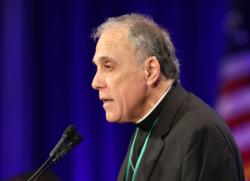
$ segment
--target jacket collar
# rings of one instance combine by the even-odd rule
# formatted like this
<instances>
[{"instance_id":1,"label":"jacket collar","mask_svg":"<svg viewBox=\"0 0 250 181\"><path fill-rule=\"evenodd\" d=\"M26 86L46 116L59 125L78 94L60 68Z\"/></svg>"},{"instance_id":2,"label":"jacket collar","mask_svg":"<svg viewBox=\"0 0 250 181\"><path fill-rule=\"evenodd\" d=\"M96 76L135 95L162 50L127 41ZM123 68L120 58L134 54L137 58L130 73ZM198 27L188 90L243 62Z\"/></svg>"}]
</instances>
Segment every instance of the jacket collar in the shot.
<instances>
[{"instance_id":1,"label":"jacket collar","mask_svg":"<svg viewBox=\"0 0 250 181\"><path fill-rule=\"evenodd\" d=\"M188 93L178 82L175 82L164 103L164 105L160 113L160 117L159 121L154 130L152 136L158 136L162 137L168 134L172 127L176 124L178 120L176 117L177 115L180 116L181 109L187 97Z\"/></svg>"},{"instance_id":2,"label":"jacket collar","mask_svg":"<svg viewBox=\"0 0 250 181\"><path fill-rule=\"evenodd\" d=\"M150 114L146 117L138 124L137 123L137 127L141 130L145 132L149 132L154 122L159 116L166 100L171 89L171 87L168 91L167 89L167 94L166 92L163 98L159 103L156 104L158 104Z\"/></svg>"}]
</instances>

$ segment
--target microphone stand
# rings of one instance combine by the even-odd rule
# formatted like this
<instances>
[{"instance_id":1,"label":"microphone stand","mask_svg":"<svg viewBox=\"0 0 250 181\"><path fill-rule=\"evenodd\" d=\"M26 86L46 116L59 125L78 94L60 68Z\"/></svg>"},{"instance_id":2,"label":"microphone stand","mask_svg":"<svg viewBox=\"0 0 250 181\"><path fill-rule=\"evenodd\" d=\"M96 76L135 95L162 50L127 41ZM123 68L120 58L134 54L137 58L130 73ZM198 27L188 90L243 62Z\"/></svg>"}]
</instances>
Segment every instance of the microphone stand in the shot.
<instances>
[{"instance_id":1,"label":"microphone stand","mask_svg":"<svg viewBox=\"0 0 250 181\"><path fill-rule=\"evenodd\" d=\"M82 141L82 136L76 132L74 124L67 127L67 128L64 132L62 137L50 153L48 158L40 167L27 181L37 181L44 172L53 164L60 160L65 154Z\"/></svg>"}]
</instances>

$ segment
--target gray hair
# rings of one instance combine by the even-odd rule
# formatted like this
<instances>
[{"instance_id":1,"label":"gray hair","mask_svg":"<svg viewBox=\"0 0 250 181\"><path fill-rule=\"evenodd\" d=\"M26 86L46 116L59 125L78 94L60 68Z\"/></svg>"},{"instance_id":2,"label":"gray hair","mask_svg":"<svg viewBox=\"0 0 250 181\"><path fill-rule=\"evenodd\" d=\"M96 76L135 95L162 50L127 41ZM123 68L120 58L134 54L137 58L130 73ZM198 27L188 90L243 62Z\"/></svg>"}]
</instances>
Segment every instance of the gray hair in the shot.
<instances>
[{"instance_id":1,"label":"gray hair","mask_svg":"<svg viewBox=\"0 0 250 181\"><path fill-rule=\"evenodd\" d=\"M150 18L146 16L139 14L131 13L133 14L128 14L116 17L112 17L108 19L97 28L92 35L95 41L100 37L104 30L111 28L115 26L125 26L128 30L128 35L129 39L133 42L135 46L135 50L136 54L140 55L140 58L144 59L151 56L155 56L158 60L161 68L161 72L166 78L171 79L178 79L180 70L179 69L179 65L178 60L175 54L175 49L172 43L168 32L157 24Z\"/></svg>"}]
</instances>

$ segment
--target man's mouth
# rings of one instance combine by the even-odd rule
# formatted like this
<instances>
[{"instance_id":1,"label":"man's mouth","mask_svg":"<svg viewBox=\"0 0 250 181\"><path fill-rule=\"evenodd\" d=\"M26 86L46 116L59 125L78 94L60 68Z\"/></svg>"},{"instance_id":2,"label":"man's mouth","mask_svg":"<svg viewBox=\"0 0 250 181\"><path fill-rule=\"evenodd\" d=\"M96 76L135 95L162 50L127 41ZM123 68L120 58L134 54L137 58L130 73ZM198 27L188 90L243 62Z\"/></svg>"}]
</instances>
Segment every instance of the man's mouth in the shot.
<instances>
[{"instance_id":1,"label":"man's mouth","mask_svg":"<svg viewBox=\"0 0 250 181\"><path fill-rule=\"evenodd\" d=\"M106 98L102 98L100 99L103 103L103 107L105 107L109 105L109 102L110 104L113 100L114 99Z\"/></svg>"},{"instance_id":2,"label":"man's mouth","mask_svg":"<svg viewBox=\"0 0 250 181\"><path fill-rule=\"evenodd\" d=\"M107 103L112 102L112 99L103 99L103 103Z\"/></svg>"}]
</instances>

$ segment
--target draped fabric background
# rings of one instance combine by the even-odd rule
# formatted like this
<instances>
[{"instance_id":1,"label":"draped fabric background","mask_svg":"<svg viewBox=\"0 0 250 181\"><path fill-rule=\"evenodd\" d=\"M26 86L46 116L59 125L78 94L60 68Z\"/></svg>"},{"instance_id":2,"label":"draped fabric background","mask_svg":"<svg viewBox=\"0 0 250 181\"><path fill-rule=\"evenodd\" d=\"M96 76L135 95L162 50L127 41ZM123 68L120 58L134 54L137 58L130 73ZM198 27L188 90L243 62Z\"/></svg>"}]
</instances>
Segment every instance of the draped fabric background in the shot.
<instances>
[{"instance_id":1,"label":"draped fabric background","mask_svg":"<svg viewBox=\"0 0 250 181\"><path fill-rule=\"evenodd\" d=\"M231 2L227 0L192 1L178 0L153 1L111 0L1 0L0 4L0 180L4 180L20 173L34 170L44 161L68 124L75 124L79 132L84 135L84 141L61 161L52 167L53 172L63 180L78 181L82 180L86 181L115 180L127 148L128 142L134 128L133 125L110 124L106 122L104 112L98 98L97 92L91 89L91 82L96 69L91 62L96 44L90 38L91 31L108 17L131 12L137 12L150 15L159 23L168 29L174 42L181 65L181 81L188 90L194 92L213 107L215 103L218 89L218 68L225 53L227 42L224 32L224 23L230 8Z\"/></svg>"}]
</instances>

